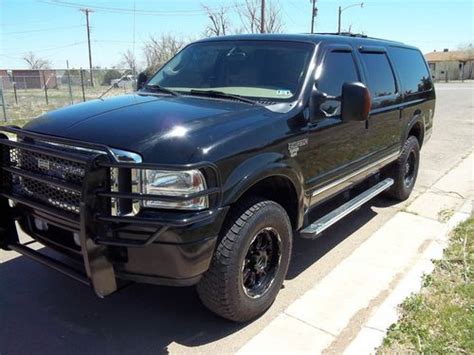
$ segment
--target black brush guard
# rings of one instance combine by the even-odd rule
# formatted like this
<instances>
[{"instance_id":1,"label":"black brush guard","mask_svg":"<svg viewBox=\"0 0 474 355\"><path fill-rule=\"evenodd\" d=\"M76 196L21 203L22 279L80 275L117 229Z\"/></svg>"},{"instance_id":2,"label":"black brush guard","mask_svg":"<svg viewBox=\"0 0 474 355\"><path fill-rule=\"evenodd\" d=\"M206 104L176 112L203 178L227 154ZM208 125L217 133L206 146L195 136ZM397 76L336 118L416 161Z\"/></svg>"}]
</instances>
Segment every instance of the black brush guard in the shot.
<instances>
[{"instance_id":1,"label":"black brush guard","mask_svg":"<svg viewBox=\"0 0 474 355\"><path fill-rule=\"evenodd\" d=\"M221 195L219 174L215 165L207 162L197 164L179 165L159 165L118 161L110 148L106 146L40 134L11 126L0 127L0 249L14 250L28 257L92 287L100 298L117 291L117 283L112 262L108 260L106 251L109 246L136 247L145 247L157 240L170 227L183 227L211 219L220 203ZM132 169L182 170L200 169L205 175L210 187L203 191L183 196L165 196L141 194L128 191L111 191L110 176L112 167L123 170ZM28 210L31 214L47 216L47 221L79 234L80 246L85 272L81 272L65 263L38 252L19 242L15 221L20 215L19 209ZM210 208L204 211L184 213L171 217L129 215L125 216L113 215L111 207L112 199L123 201L151 200L174 201L184 201L208 195ZM11 161L10 154L13 149L21 151L25 154L36 155L71 162L84 168L84 174L81 184L76 184L57 178L26 170ZM24 195L14 190L14 177L44 184L57 190L80 195L78 213L74 213L58 206L52 206ZM142 240L108 237L106 231L131 224L143 225L157 229L146 240ZM11 140L3 132L17 135L17 140ZM73 147L82 150L76 152L63 147ZM8 200L14 201L15 205L11 207ZM38 142L46 142L53 145L38 144Z\"/></svg>"}]
</instances>

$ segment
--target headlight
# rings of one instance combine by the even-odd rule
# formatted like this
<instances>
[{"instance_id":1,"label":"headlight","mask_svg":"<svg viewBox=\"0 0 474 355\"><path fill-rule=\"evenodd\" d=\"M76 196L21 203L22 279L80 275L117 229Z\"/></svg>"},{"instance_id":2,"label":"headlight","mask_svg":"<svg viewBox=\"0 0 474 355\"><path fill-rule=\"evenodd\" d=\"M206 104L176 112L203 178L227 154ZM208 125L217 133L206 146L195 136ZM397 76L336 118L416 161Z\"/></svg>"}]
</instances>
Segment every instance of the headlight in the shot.
<instances>
[{"instance_id":1,"label":"headlight","mask_svg":"<svg viewBox=\"0 0 474 355\"><path fill-rule=\"evenodd\" d=\"M199 170L179 171L149 170L141 170L141 193L145 194L169 196L183 196L205 190L207 188L205 179L203 175ZM142 200L142 207L153 208L178 209L189 210L201 210L209 207L208 196L200 197L184 201L180 201L172 202L156 200Z\"/></svg>"}]
</instances>

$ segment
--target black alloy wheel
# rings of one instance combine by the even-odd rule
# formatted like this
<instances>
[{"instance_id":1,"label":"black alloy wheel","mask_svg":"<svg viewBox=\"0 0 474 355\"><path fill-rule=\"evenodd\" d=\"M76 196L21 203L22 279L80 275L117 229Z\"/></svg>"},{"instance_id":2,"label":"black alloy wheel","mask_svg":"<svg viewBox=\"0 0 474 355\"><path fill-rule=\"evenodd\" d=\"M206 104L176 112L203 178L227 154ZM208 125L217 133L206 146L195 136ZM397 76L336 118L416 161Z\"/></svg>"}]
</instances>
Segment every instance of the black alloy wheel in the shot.
<instances>
[{"instance_id":1,"label":"black alloy wheel","mask_svg":"<svg viewBox=\"0 0 474 355\"><path fill-rule=\"evenodd\" d=\"M277 231L272 227L268 227L263 229L255 235L248 249L242 265L242 284L245 294L251 298L256 298L260 297L266 293L273 283L281 261L281 238Z\"/></svg>"}]
</instances>

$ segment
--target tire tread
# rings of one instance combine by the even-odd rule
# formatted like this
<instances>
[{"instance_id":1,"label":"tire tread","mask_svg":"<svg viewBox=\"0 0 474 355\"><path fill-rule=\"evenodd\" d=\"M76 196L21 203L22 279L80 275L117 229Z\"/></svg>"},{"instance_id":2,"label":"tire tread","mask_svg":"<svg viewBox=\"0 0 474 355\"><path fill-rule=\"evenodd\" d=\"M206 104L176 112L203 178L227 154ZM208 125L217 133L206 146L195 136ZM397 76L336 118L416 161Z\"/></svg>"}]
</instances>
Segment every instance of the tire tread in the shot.
<instances>
[{"instance_id":1,"label":"tire tread","mask_svg":"<svg viewBox=\"0 0 474 355\"><path fill-rule=\"evenodd\" d=\"M240 233L244 227L248 224L250 219L259 211L264 208L271 205L277 206L286 214L283 208L275 202L258 198L251 198L236 205L229 219L233 225L223 230L225 234L219 242L209 269L203 277L197 286L198 295L205 306L220 316L231 320L238 321L244 320L232 305L225 286L230 282L236 282L230 278L231 272L230 268L232 264L231 255L232 251L236 249L236 244L240 242Z\"/></svg>"}]
</instances>

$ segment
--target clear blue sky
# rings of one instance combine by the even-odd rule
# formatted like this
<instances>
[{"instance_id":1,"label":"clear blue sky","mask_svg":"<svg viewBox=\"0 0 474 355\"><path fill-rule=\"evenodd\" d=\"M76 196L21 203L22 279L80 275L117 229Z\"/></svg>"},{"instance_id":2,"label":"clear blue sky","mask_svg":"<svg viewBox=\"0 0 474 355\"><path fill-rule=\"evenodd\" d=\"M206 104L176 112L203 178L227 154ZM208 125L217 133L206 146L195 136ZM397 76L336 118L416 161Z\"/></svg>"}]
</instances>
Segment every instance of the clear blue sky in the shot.
<instances>
[{"instance_id":1,"label":"clear blue sky","mask_svg":"<svg viewBox=\"0 0 474 355\"><path fill-rule=\"evenodd\" d=\"M104 67L119 66L121 52L133 48L134 18L132 13L106 9L113 8L136 9L135 23L136 55L139 61L143 61L142 46L149 36L170 33L188 39L196 39L200 37L208 21L201 5L206 4L212 8L242 4L243 0L33 0L0 0L0 68L24 68L23 54L30 51L50 61L55 68L64 68L67 58L72 68L88 67L85 21L85 15L78 10L84 6L99 7L90 15L93 59L94 65ZM397 40L420 47L425 52L446 48L455 49L458 45L473 41L474 36L473 11L473 0L366 0L362 9L357 7L351 8L343 13L343 28L347 29L350 24L353 32L363 32L370 36ZM279 3L284 24L284 32L291 33L310 32L311 0L272 0ZM346 6L357 2L357 0L317 0L319 11L316 27L317 32L335 32L337 25L337 9L339 5ZM240 20L233 10L230 20L238 26Z\"/></svg>"}]
</instances>

